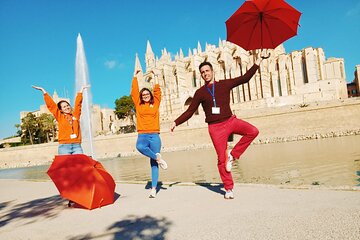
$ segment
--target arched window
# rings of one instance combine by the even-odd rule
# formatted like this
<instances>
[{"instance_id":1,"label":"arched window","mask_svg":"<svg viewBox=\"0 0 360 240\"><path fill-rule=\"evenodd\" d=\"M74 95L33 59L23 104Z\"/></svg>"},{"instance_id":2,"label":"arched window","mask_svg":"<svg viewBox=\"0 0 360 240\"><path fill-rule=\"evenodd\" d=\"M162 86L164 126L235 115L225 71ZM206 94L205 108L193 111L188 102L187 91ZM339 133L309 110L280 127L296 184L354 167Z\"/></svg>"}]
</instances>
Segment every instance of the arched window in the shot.
<instances>
[{"instance_id":1,"label":"arched window","mask_svg":"<svg viewBox=\"0 0 360 240\"><path fill-rule=\"evenodd\" d=\"M302 70L304 83L308 83L308 79L307 70L306 60L304 56L302 56Z\"/></svg>"},{"instance_id":2,"label":"arched window","mask_svg":"<svg viewBox=\"0 0 360 240\"><path fill-rule=\"evenodd\" d=\"M273 81L272 72L270 72L270 77L269 75L270 81L270 85L271 97L274 97L274 90Z\"/></svg>"},{"instance_id":3,"label":"arched window","mask_svg":"<svg viewBox=\"0 0 360 240\"><path fill-rule=\"evenodd\" d=\"M145 80L148 84L152 79L152 78L153 77L149 76L148 77L147 76Z\"/></svg>"},{"instance_id":4,"label":"arched window","mask_svg":"<svg viewBox=\"0 0 360 240\"><path fill-rule=\"evenodd\" d=\"M291 83L290 76L290 72L287 65L285 65L286 76L286 80L287 90L288 95L291 95Z\"/></svg>"},{"instance_id":5,"label":"arched window","mask_svg":"<svg viewBox=\"0 0 360 240\"><path fill-rule=\"evenodd\" d=\"M282 96L282 88L280 76L280 69L278 61L276 64L276 69L278 73L277 72L278 79L277 77L278 88L278 92L279 96Z\"/></svg>"},{"instance_id":6,"label":"arched window","mask_svg":"<svg viewBox=\"0 0 360 240\"><path fill-rule=\"evenodd\" d=\"M187 109L191 103L193 99L194 98L190 97L185 101L184 107L185 105L185 109ZM199 115L198 109L197 109L194 114L197 115Z\"/></svg>"},{"instance_id":7,"label":"arched window","mask_svg":"<svg viewBox=\"0 0 360 240\"><path fill-rule=\"evenodd\" d=\"M194 70L192 75L193 79L193 87L197 87L196 80L196 74Z\"/></svg>"},{"instance_id":8,"label":"arched window","mask_svg":"<svg viewBox=\"0 0 360 240\"><path fill-rule=\"evenodd\" d=\"M174 66L173 70L173 74L176 82L176 94L178 98L179 96L179 84L177 70Z\"/></svg>"}]
</instances>

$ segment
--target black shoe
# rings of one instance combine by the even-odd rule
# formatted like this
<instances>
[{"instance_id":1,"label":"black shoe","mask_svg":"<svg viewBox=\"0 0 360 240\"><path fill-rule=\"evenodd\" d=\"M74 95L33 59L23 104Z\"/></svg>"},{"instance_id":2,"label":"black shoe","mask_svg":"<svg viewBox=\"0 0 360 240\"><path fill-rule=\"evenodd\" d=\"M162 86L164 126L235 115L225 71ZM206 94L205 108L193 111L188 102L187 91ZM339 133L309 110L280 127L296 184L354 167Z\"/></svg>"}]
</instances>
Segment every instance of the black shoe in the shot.
<instances>
[{"instance_id":1,"label":"black shoe","mask_svg":"<svg viewBox=\"0 0 360 240\"><path fill-rule=\"evenodd\" d=\"M69 201L67 205L68 207L72 207L74 204L74 202L70 200Z\"/></svg>"}]
</instances>

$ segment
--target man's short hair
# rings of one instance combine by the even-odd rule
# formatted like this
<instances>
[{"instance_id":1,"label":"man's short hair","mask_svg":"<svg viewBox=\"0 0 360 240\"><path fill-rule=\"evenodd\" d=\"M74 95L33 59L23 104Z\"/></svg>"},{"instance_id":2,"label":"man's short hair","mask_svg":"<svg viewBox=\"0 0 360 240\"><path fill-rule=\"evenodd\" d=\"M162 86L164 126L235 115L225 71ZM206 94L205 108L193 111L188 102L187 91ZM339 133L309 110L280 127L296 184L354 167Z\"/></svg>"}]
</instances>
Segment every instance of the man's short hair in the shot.
<instances>
[{"instance_id":1,"label":"man's short hair","mask_svg":"<svg viewBox=\"0 0 360 240\"><path fill-rule=\"evenodd\" d=\"M199 72L200 70L203 66L208 65L211 69L212 71L213 69L213 67L211 63L206 61L202 62L199 66Z\"/></svg>"}]
</instances>

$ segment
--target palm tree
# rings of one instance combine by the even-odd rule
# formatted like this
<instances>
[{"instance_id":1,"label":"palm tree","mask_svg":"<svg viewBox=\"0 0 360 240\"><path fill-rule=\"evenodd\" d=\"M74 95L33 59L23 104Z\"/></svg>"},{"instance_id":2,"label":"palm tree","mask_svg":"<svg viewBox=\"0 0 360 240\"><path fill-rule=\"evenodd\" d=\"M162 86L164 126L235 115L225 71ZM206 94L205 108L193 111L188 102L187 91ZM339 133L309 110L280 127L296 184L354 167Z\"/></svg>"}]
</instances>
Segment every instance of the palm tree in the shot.
<instances>
[{"instance_id":1,"label":"palm tree","mask_svg":"<svg viewBox=\"0 0 360 240\"><path fill-rule=\"evenodd\" d=\"M45 134L46 136L46 142L48 142L53 141L55 137L55 133L56 125L53 115L45 113L44 113L40 115L41 116L37 119L38 121L39 127L40 132ZM50 141L50 136L52 136L51 140ZM40 135L42 135L41 133Z\"/></svg>"},{"instance_id":2,"label":"palm tree","mask_svg":"<svg viewBox=\"0 0 360 240\"><path fill-rule=\"evenodd\" d=\"M37 127L36 117L32 113L28 113L21 121L22 121L21 127L22 131L22 141L23 139L26 143L28 138L29 139L31 144L34 144L33 138L38 126Z\"/></svg>"},{"instance_id":3,"label":"palm tree","mask_svg":"<svg viewBox=\"0 0 360 240\"><path fill-rule=\"evenodd\" d=\"M21 124L17 124L13 125L15 126L17 130L16 134L17 138L19 135L20 137L22 132L21 129Z\"/></svg>"}]
</instances>

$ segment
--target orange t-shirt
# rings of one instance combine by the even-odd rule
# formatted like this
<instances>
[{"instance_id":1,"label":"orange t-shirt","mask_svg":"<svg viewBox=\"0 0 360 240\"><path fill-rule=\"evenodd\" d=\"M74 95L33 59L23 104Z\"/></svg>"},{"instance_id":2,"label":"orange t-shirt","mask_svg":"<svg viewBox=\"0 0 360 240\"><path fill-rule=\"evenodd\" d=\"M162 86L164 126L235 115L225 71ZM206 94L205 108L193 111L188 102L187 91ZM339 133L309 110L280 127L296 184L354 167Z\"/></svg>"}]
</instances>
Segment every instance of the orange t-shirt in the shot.
<instances>
[{"instance_id":1,"label":"orange t-shirt","mask_svg":"<svg viewBox=\"0 0 360 240\"><path fill-rule=\"evenodd\" d=\"M83 95L79 92L76 97L74 108L72 114L64 114L62 111L58 109L57 104L53 100L48 93L44 93L44 99L48 109L54 116L58 123L58 142L61 144L82 143L81 142L80 117L81 113L82 99ZM76 135L76 138L71 138L72 133Z\"/></svg>"},{"instance_id":2,"label":"orange t-shirt","mask_svg":"<svg viewBox=\"0 0 360 240\"><path fill-rule=\"evenodd\" d=\"M155 84L153 94L154 100L153 104L148 103L140 104L140 96L137 78L135 76L132 81L131 96L133 101L136 109L136 113L137 129L138 133L159 133L160 131L159 113L159 109L161 98L161 90L159 84Z\"/></svg>"}]
</instances>

